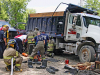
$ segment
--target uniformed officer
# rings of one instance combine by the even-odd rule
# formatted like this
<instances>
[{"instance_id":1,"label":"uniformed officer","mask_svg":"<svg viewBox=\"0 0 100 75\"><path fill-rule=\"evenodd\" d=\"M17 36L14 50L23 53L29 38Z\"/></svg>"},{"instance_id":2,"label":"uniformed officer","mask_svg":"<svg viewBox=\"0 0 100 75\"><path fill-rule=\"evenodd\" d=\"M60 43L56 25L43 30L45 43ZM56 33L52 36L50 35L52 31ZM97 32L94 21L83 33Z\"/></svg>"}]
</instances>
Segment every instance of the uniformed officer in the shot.
<instances>
[{"instance_id":1,"label":"uniformed officer","mask_svg":"<svg viewBox=\"0 0 100 75\"><path fill-rule=\"evenodd\" d=\"M3 33L7 30L6 29L4 26L0 32L0 58L3 58L3 53L5 49L6 43L6 35Z\"/></svg>"},{"instance_id":2,"label":"uniformed officer","mask_svg":"<svg viewBox=\"0 0 100 75\"><path fill-rule=\"evenodd\" d=\"M32 41L36 40L36 44L37 44L35 48L34 48L32 53L31 54L29 61L28 59L28 66L31 67L32 67L32 63L29 63L29 62L33 60L34 56L36 55L39 50L42 58L43 59L45 59L44 51L45 52L44 48L45 42L44 38L40 35L40 32L38 32L38 34L35 38L34 36L34 40L33 38Z\"/></svg>"},{"instance_id":3,"label":"uniformed officer","mask_svg":"<svg viewBox=\"0 0 100 75\"><path fill-rule=\"evenodd\" d=\"M15 71L19 71L23 70L19 68L21 68L21 64L23 59L20 55L20 53L17 53L19 52L12 48L9 48L5 49L5 50L3 54L4 61L7 66L6 65L6 69L7 71L11 69L11 58L14 58Z\"/></svg>"},{"instance_id":4,"label":"uniformed officer","mask_svg":"<svg viewBox=\"0 0 100 75\"><path fill-rule=\"evenodd\" d=\"M31 42L31 40L36 36L36 32L35 34L31 29L30 31L27 35L27 48L26 52L29 52L29 45L32 44L33 44L33 49L35 46L35 41Z\"/></svg>"},{"instance_id":5,"label":"uniformed officer","mask_svg":"<svg viewBox=\"0 0 100 75\"><path fill-rule=\"evenodd\" d=\"M6 46L5 49L7 47L7 43L9 40L9 33L8 29L9 31L9 26L7 25L3 25L3 27L6 27L6 30L4 34L6 35L6 44L5 42Z\"/></svg>"},{"instance_id":6,"label":"uniformed officer","mask_svg":"<svg viewBox=\"0 0 100 75\"><path fill-rule=\"evenodd\" d=\"M41 36L42 34L42 38L43 36L45 41L45 47L44 45L45 50L45 54L47 50L47 46L49 41L49 37L46 33L45 35L45 31L42 31Z\"/></svg>"},{"instance_id":7,"label":"uniformed officer","mask_svg":"<svg viewBox=\"0 0 100 75\"><path fill-rule=\"evenodd\" d=\"M53 51L54 49L55 44L54 41L50 35L49 38L49 39L47 51L47 56L53 57L54 55Z\"/></svg>"}]
</instances>

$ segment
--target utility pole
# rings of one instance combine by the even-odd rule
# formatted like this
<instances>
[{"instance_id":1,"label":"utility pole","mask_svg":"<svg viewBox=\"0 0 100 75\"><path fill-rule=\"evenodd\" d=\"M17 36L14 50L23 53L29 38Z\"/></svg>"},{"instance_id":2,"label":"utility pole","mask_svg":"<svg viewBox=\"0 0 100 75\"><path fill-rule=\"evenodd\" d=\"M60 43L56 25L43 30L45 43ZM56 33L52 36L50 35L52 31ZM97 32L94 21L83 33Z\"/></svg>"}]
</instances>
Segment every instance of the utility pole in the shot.
<instances>
[{"instance_id":1,"label":"utility pole","mask_svg":"<svg viewBox=\"0 0 100 75\"><path fill-rule=\"evenodd\" d=\"M80 6L83 7L84 1L85 0L80 0Z\"/></svg>"}]
</instances>

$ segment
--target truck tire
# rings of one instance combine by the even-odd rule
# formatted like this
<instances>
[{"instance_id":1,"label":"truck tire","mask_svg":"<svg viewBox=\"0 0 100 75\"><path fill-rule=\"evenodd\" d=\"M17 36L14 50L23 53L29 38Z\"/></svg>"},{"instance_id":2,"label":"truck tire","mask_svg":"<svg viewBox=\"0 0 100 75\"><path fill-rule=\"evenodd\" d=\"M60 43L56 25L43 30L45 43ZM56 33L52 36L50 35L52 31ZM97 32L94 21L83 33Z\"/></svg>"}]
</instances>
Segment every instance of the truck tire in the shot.
<instances>
[{"instance_id":1,"label":"truck tire","mask_svg":"<svg viewBox=\"0 0 100 75\"><path fill-rule=\"evenodd\" d=\"M86 46L82 46L80 50L79 55L80 62L85 62L94 61L95 60L95 56L93 55L95 55L95 51L93 47L88 45L84 45Z\"/></svg>"}]
</instances>

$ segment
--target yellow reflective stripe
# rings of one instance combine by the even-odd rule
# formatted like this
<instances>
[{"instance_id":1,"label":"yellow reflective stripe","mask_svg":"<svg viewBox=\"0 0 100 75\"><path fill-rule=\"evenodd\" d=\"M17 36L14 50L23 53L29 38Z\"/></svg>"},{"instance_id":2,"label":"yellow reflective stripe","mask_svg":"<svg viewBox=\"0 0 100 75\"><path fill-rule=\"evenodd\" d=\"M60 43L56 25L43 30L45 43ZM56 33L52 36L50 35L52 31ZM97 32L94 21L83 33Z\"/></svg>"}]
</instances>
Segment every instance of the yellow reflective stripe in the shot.
<instances>
[{"instance_id":1,"label":"yellow reflective stripe","mask_svg":"<svg viewBox=\"0 0 100 75\"><path fill-rule=\"evenodd\" d=\"M46 58L42 58L42 60L44 59Z\"/></svg>"},{"instance_id":2,"label":"yellow reflective stripe","mask_svg":"<svg viewBox=\"0 0 100 75\"><path fill-rule=\"evenodd\" d=\"M53 51L53 47L52 49L48 49L47 51Z\"/></svg>"},{"instance_id":3,"label":"yellow reflective stripe","mask_svg":"<svg viewBox=\"0 0 100 75\"><path fill-rule=\"evenodd\" d=\"M28 43L35 43L35 41L32 42L31 40L28 40Z\"/></svg>"},{"instance_id":4,"label":"yellow reflective stripe","mask_svg":"<svg viewBox=\"0 0 100 75\"><path fill-rule=\"evenodd\" d=\"M34 36L28 36L28 38L34 38Z\"/></svg>"},{"instance_id":5,"label":"yellow reflective stripe","mask_svg":"<svg viewBox=\"0 0 100 75\"><path fill-rule=\"evenodd\" d=\"M7 62L4 63L8 66L12 64L8 64Z\"/></svg>"},{"instance_id":6,"label":"yellow reflective stripe","mask_svg":"<svg viewBox=\"0 0 100 75\"><path fill-rule=\"evenodd\" d=\"M14 66L21 66L21 64L17 64Z\"/></svg>"},{"instance_id":7,"label":"yellow reflective stripe","mask_svg":"<svg viewBox=\"0 0 100 75\"><path fill-rule=\"evenodd\" d=\"M6 59L10 59L14 57L12 56L7 56L9 57L4 56L3 58Z\"/></svg>"},{"instance_id":8,"label":"yellow reflective stripe","mask_svg":"<svg viewBox=\"0 0 100 75\"><path fill-rule=\"evenodd\" d=\"M16 51L16 56L18 56L18 51Z\"/></svg>"},{"instance_id":9,"label":"yellow reflective stripe","mask_svg":"<svg viewBox=\"0 0 100 75\"><path fill-rule=\"evenodd\" d=\"M8 66L12 64L8 64L7 62L4 63ZM15 58L13 58L13 63L15 60Z\"/></svg>"},{"instance_id":10,"label":"yellow reflective stripe","mask_svg":"<svg viewBox=\"0 0 100 75\"><path fill-rule=\"evenodd\" d=\"M33 57L30 57L30 59L33 59Z\"/></svg>"},{"instance_id":11,"label":"yellow reflective stripe","mask_svg":"<svg viewBox=\"0 0 100 75\"><path fill-rule=\"evenodd\" d=\"M53 46L53 44L48 44L48 46Z\"/></svg>"}]
</instances>

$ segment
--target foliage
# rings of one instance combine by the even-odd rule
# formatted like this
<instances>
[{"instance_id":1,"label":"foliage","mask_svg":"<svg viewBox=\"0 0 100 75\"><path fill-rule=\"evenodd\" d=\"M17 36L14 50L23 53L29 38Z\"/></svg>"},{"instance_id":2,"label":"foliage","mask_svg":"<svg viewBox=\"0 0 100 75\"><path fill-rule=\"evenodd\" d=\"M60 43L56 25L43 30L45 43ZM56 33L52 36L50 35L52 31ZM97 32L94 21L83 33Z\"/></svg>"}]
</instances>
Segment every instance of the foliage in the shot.
<instances>
[{"instance_id":1,"label":"foliage","mask_svg":"<svg viewBox=\"0 0 100 75\"><path fill-rule=\"evenodd\" d=\"M1 11L0 18L0 19L9 20L10 23L12 27L13 26L18 25L16 24L21 22L22 23L22 22L25 23L27 22L28 17L28 13L33 12L34 14L35 10L34 9L30 10L32 9L27 9L26 7L28 3L30 0L0 0ZM18 27L20 29L25 29L25 24L20 24Z\"/></svg>"},{"instance_id":2,"label":"foliage","mask_svg":"<svg viewBox=\"0 0 100 75\"><path fill-rule=\"evenodd\" d=\"M100 4L99 0L85 0L85 6L84 7L95 11L99 13L100 16Z\"/></svg>"}]
</instances>

